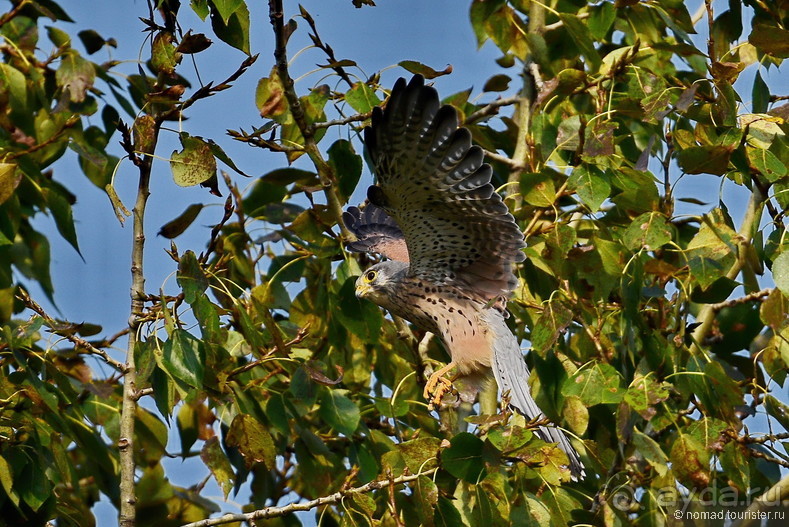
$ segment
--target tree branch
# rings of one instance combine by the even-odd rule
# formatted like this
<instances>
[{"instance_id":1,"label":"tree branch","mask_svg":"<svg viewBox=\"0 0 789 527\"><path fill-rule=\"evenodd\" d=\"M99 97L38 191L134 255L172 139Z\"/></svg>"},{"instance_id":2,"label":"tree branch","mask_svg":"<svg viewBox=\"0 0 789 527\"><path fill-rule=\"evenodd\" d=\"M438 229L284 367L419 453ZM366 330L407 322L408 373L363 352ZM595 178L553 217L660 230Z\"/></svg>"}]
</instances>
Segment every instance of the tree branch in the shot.
<instances>
[{"instance_id":1,"label":"tree branch","mask_svg":"<svg viewBox=\"0 0 789 527\"><path fill-rule=\"evenodd\" d=\"M422 476L427 476L437 472L437 467L412 475L405 475L392 479L374 480L362 486L339 491L333 494L301 503L293 503L280 507L268 507L248 513L238 514L227 514L219 518L207 519L183 525L182 527L206 527L235 522L250 522L254 520L280 517L293 512L302 511L307 511L320 506L335 504L350 496L357 494L363 494L386 487L411 482Z\"/></svg>"},{"instance_id":2,"label":"tree branch","mask_svg":"<svg viewBox=\"0 0 789 527\"><path fill-rule=\"evenodd\" d=\"M134 527L136 523L136 509L134 443L135 420L139 395L136 386L136 368L134 354L143 320L141 316L144 310L145 292L145 278L143 270L145 235L144 219L147 202L150 193L149 186L153 159L162 119L161 115L154 117L154 126L149 145L138 165L139 175L137 196L133 212L133 234L131 271L132 277L128 343L123 388L123 396L120 423L120 434L118 442L120 465L120 513L119 518L121 527Z\"/></svg>"},{"instance_id":3,"label":"tree branch","mask_svg":"<svg viewBox=\"0 0 789 527\"><path fill-rule=\"evenodd\" d=\"M17 296L27 307L42 317L47 325L57 334L65 338L77 347L82 348L91 354L99 356L109 365L121 373L125 372L125 365L111 358L105 351L76 335L66 332L59 332L58 326L64 325L57 321L47 314L41 306L30 298L26 291L20 289Z\"/></svg>"},{"instance_id":4,"label":"tree branch","mask_svg":"<svg viewBox=\"0 0 789 527\"><path fill-rule=\"evenodd\" d=\"M773 290L773 288L767 288L745 295L745 296L710 305L714 313L728 307L732 307L737 305L754 301L759 301L768 296Z\"/></svg>"},{"instance_id":5,"label":"tree branch","mask_svg":"<svg viewBox=\"0 0 789 527\"><path fill-rule=\"evenodd\" d=\"M483 119L488 116L495 115L501 107L517 104L522 99L520 95L519 95L498 99L489 103L471 114L466 118L463 124L466 125L473 124Z\"/></svg>"},{"instance_id":6,"label":"tree branch","mask_svg":"<svg viewBox=\"0 0 789 527\"><path fill-rule=\"evenodd\" d=\"M354 122L361 122L365 121L371 117L372 112L368 112L361 114L357 114L340 119L320 122L315 123L313 127L315 130L324 128L328 128L332 126L343 125L348 124Z\"/></svg>"},{"instance_id":7,"label":"tree branch","mask_svg":"<svg viewBox=\"0 0 789 527\"><path fill-rule=\"evenodd\" d=\"M761 521L760 517L764 513L766 508L773 507L786 510L782 502L789 497L789 476L786 476L757 499L753 500L749 506L744 512L741 519L733 523L731 527L746 527L752 525L760 525Z\"/></svg>"},{"instance_id":8,"label":"tree branch","mask_svg":"<svg viewBox=\"0 0 789 527\"><path fill-rule=\"evenodd\" d=\"M290 111L305 141L305 151L315 165L324 190L328 205L341 231L343 238L350 239L351 235L342 221L342 205L336 190L337 181L332 169L324 159L317 146L314 135L315 128L307 122L306 116L294 87L294 82L289 73L286 46L286 37L283 22L284 17L282 0L269 0L269 14L275 37L275 48L274 55L278 74L281 80Z\"/></svg>"}]
</instances>

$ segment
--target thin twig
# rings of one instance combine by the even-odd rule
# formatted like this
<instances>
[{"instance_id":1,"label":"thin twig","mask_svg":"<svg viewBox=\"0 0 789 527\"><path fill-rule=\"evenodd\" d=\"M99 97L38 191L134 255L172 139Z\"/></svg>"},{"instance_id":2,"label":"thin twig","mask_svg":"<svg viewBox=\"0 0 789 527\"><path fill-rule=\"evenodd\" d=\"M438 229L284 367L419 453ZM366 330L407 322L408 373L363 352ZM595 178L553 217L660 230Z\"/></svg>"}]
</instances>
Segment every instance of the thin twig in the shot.
<instances>
[{"instance_id":1,"label":"thin twig","mask_svg":"<svg viewBox=\"0 0 789 527\"><path fill-rule=\"evenodd\" d=\"M525 169L526 167L517 163L517 162L505 156L503 156L495 152L487 150L484 150L485 157L489 158L495 161L500 162L506 165L511 169L520 171Z\"/></svg>"},{"instance_id":2,"label":"thin twig","mask_svg":"<svg viewBox=\"0 0 789 527\"><path fill-rule=\"evenodd\" d=\"M227 514L219 518L207 519L183 525L182 527L206 527L236 522L251 522L255 520L280 517L293 512L306 511L325 505L330 505L340 502L345 498L357 494L363 494L392 485L397 485L413 481L422 476L429 476L436 472L438 468L432 468L416 474L402 476L392 479L375 480L361 486L340 491L333 494L305 502L295 503L280 507L268 507L247 513L239 514Z\"/></svg>"},{"instance_id":3,"label":"thin twig","mask_svg":"<svg viewBox=\"0 0 789 527\"><path fill-rule=\"evenodd\" d=\"M754 301L758 301L772 294L773 288L767 288L745 295L745 296L710 305L713 311L716 312L728 307L732 307L737 305Z\"/></svg>"},{"instance_id":4,"label":"thin twig","mask_svg":"<svg viewBox=\"0 0 789 527\"><path fill-rule=\"evenodd\" d=\"M309 124L294 86L294 82L289 73L286 46L286 38L283 21L284 17L282 0L269 0L269 14L275 37L275 48L274 55L278 74L282 83L286 99L293 118L299 129L304 139L305 151L317 169L327 201L329 209L340 228L343 238L351 240L351 235L342 221L342 206L339 196L336 191L336 177L328 163L324 160L315 140L314 133L315 127Z\"/></svg>"},{"instance_id":5,"label":"thin twig","mask_svg":"<svg viewBox=\"0 0 789 527\"><path fill-rule=\"evenodd\" d=\"M316 122L313 126L314 129L330 128L331 126L344 125L354 122L361 122L365 121L371 117L372 112L368 112L361 114L356 114L345 118L339 119L320 122Z\"/></svg>"},{"instance_id":6,"label":"thin twig","mask_svg":"<svg viewBox=\"0 0 789 527\"><path fill-rule=\"evenodd\" d=\"M257 54L246 58L238 68L228 78L216 85L209 83L196 90L190 97L170 110L160 116L165 119L170 119L178 115L199 100L209 97L218 92L228 89L233 86L231 83L238 79L248 68L254 64L258 56Z\"/></svg>"},{"instance_id":7,"label":"thin twig","mask_svg":"<svg viewBox=\"0 0 789 527\"><path fill-rule=\"evenodd\" d=\"M57 326L63 325L55 320L49 315L48 315L40 305L30 298L26 291L20 289L17 296L27 307L42 317L47 325L59 335L65 338L77 347L85 349L89 353L100 357L109 365L121 373L125 372L125 365L111 358L105 351L76 335L67 332L61 333L57 333Z\"/></svg>"},{"instance_id":8,"label":"thin twig","mask_svg":"<svg viewBox=\"0 0 789 527\"><path fill-rule=\"evenodd\" d=\"M310 27L313 32L309 35L315 46L320 49L326 54L330 64L334 64L331 68L351 87L353 87L354 83L335 57L333 49L327 44L323 42L319 35L313 18L304 8L300 6L300 13Z\"/></svg>"},{"instance_id":9,"label":"thin twig","mask_svg":"<svg viewBox=\"0 0 789 527\"><path fill-rule=\"evenodd\" d=\"M73 116L68 118L60 129L47 139L38 143L23 151L11 152L4 157L6 161L12 160L19 157L33 153L48 146L49 145L57 141L71 128L80 121L80 116Z\"/></svg>"},{"instance_id":10,"label":"thin twig","mask_svg":"<svg viewBox=\"0 0 789 527\"><path fill-rule=\"evenodd\" d=\"M216 248L218 241L218 236L224 226L230 218L234 210L232 193L227 198L225 203L223 216L219 223L212 228L210 239L206 252L201 255L200 261L203 265L207 262L210 255ZM227 176L223 173L223 177L227 178Z\"/></svg>"},{"instance_id":11,"label":"thin twig","mask_svg":"<svg viewBox=\"0 0 789 527\"><path fill-rule=\"evenodd\" d=\"M478 110L467 116L463 123L465 125L473 124L489 116L497 114L499 108L506 106L517 104L521 99L520 95L498 99L489 103Z\"/></svg>"}]
</instances>

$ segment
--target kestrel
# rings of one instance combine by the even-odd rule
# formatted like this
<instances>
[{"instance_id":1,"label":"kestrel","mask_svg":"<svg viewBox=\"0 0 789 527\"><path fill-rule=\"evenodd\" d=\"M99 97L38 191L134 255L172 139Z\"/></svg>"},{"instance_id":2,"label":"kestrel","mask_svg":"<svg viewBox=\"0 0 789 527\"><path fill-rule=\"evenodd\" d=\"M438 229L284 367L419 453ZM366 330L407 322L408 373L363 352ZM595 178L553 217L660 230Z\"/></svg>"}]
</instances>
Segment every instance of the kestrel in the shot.
<instances>
[{"instance_id":1,"label":"kestrel","mask_svg":"<svg viewBox=\"0 0 789 527\"><path fill-rule=\"evenodd\" d=\"M345 225L358 239L348 244L349 251L376 252L390 259L367 269L356 282L356 295L370 300L391 312L440 337L452 361L431 376L425 387L425 397L437 403L453 384L444 376L454 368L465 382L478 387L492 370L502 394L508 392L511 405L529 419L544 419L528 388L529 373L517 340L506 324L505 301L518 284L512 264L524 260L524 237L509 210L491 184L492 168L483 161L483 149L472 145L469 129L459 128L457 111L449 105L441 106L435 88L424 86L424 78L417 75L408 83L401 77L395 84L385 108L375 107L370 126L364 129L364 140L378 183L368 188L368 205L362 210L352 206L342 215ZM572 475L580 477L584 468L564 432L552 426L539 426L538 433L546 442L554 442L567 454Z\"/></svg>"}]
</instances>

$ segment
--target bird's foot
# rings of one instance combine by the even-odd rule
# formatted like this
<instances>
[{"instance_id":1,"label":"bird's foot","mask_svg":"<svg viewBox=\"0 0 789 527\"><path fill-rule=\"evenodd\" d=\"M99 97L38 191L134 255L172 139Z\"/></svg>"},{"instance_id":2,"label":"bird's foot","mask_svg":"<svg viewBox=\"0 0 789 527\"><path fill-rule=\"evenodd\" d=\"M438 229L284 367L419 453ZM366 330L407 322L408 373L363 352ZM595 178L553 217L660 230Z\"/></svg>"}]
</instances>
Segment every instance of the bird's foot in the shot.
<instances>
[{"instance_id":1,"label":"bird's foot","mask_svg":"<svg viewBox=\"0 0 789 527\"><path fill-rule=\"evenodd\" d=\"M424 388L423 395L428 401L428 408L431 412L436 406L440 406L443 398L447 393L451 393L455 391L451 380L444 376L455 367L455 363L450 363L437 371L430 376Z\"/></svg>"}]
</instances>

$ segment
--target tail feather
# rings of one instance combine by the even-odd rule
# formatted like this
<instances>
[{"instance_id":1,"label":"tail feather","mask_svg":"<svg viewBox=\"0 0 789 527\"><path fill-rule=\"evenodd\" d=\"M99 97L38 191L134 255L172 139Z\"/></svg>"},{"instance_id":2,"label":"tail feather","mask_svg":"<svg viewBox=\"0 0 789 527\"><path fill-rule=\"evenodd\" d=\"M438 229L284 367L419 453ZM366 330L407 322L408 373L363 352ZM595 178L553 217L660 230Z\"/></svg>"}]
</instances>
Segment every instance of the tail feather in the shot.
<instances>
[{"instance_id":1,"label":"tail feather","mask_svg":"<svg viewBox=\"0 0 789 527\"><path fill-rule=\"evenodd\" d=\"M493 363L492 367L495 378L502 393L509 392L510 398L510 405L526 417L530 419L543 418L543 414L530 394L528 386L529 370L524 361L518 342L507 326L503 316L497 311L489 308L485 313L494 332L493 357ZM564 432L555 426L540 426L537 431L538 436L547 442L557 443L560 449L565 452L569 460L569 468L574 478L581 479L585 477L584 467L577 452Z\"/></svg>"}]
</instances>

